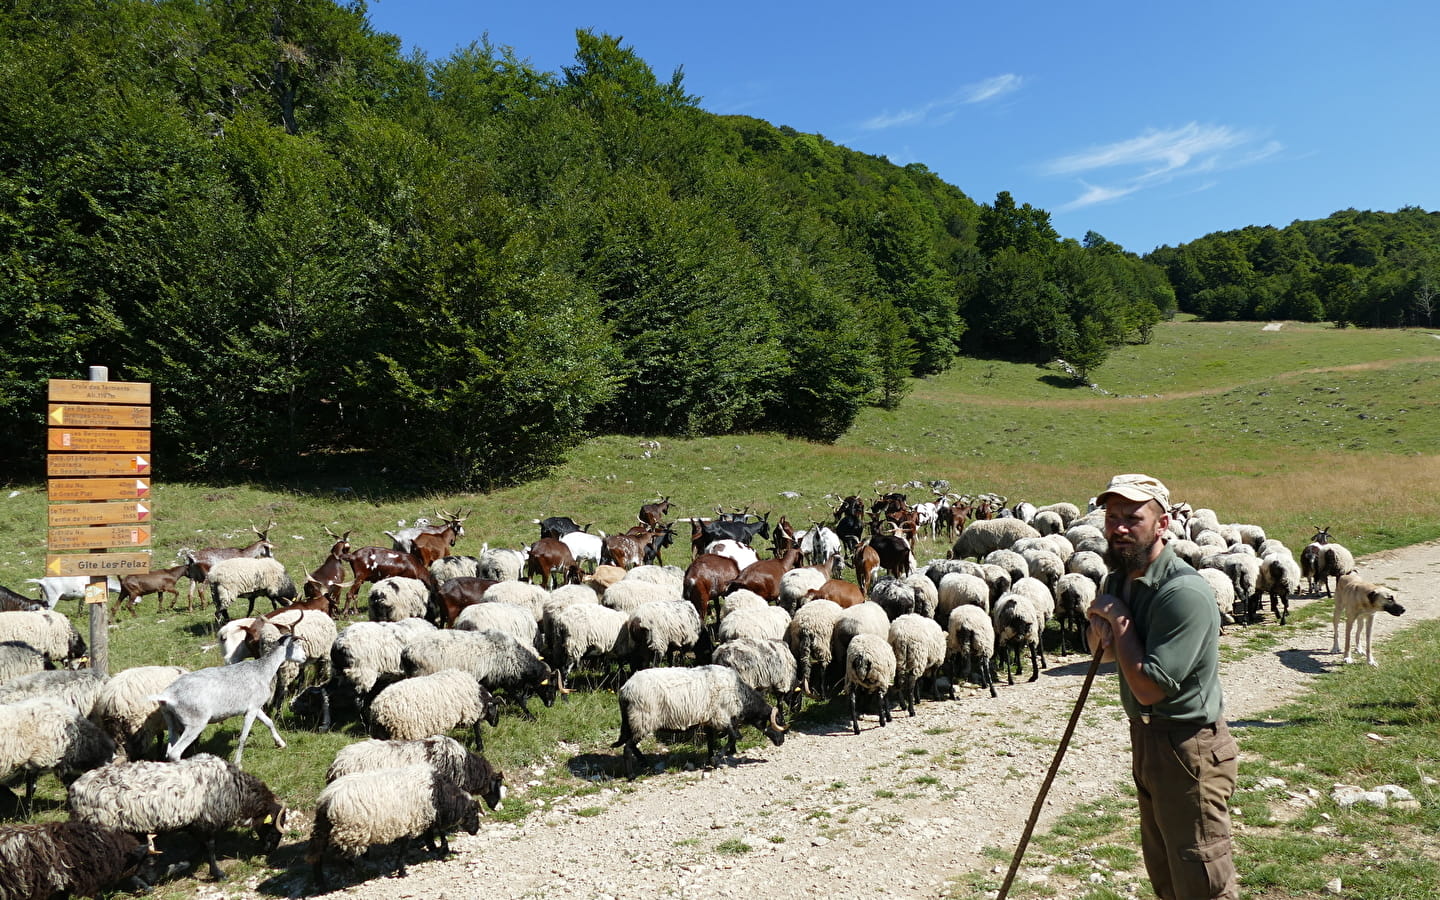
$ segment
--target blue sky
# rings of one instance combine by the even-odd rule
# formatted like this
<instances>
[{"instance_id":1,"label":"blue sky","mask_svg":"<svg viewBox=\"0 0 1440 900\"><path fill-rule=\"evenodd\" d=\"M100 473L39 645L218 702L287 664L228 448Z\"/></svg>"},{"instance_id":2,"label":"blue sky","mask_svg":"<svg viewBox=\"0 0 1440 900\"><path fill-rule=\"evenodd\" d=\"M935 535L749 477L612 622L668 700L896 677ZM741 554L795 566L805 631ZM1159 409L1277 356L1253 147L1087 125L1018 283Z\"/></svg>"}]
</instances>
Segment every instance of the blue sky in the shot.
<instances>
[{"instance_id":1,"label":"blue sky","mask_svg":"<svg viewBox=\"0 0 1440 900\"><path fill-rule=\"evenodd\" d=\"M1440 2L1412 0L1371 4L1255 0L1181 5L1151 2L851 2L738 2L693 6L672 2L480 2L476 0L370 0L371 24L436 60L484 36L549 72L573 63L576 28L621 36L663 81L683 65L685 86L709 112L755 116L904 164L920 162L979 202L992 202L998 190L1047 210L1061 236L1079 238L1092 229L1136 252L1188 241L1213 231L1320 218L1340 209L1440 208Z\"/></svg>"}]
</instances>

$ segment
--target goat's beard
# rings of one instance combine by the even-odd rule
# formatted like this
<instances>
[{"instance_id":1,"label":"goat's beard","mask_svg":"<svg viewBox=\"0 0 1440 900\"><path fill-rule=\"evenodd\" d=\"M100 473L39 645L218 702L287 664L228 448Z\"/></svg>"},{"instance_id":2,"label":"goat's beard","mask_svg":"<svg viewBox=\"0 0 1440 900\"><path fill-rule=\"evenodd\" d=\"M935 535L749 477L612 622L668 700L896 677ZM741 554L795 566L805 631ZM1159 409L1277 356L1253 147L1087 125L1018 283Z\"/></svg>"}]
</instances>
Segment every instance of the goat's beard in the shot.
<instances>
[{"instance_id":1,"label":"goat's beard","mask_svg":"<svg viewBox=\"0 0 1440 900\"><path fill-rule=\"evenodd\" d=\"M1112 570L1128 575L1137 572L1143 573L1149 566L1153 549L1162 540L1158 534L1149 542L1144 544L1138 543L1132 544L1127 547L1117 547L1112 544L1106 546L1105 560Z\"/></svg>"}]
</instances>

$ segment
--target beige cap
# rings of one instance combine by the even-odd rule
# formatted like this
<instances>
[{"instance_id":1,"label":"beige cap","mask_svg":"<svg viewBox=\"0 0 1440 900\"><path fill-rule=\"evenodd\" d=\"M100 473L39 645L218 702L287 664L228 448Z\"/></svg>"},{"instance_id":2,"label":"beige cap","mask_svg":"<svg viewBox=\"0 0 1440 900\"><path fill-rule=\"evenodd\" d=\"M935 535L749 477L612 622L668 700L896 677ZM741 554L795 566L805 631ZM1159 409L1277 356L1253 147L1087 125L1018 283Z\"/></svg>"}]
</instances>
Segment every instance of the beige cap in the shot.
<instances>
[{"instance_id":1,"label":"beige cap","mask_svg":"<svg viewBox=\"0 0 1440 900\"><path fill-rule=\"evenodd\" d=\"M1108 496L1115 495L1134 502L1156 501L1167 513L1170 508L1169 492L1163 483L1153 477L1142 474L1125 474L1115 476L1104 491L1096 497L1097 504L1104 505Z\"/></svg>"}]
</instances>

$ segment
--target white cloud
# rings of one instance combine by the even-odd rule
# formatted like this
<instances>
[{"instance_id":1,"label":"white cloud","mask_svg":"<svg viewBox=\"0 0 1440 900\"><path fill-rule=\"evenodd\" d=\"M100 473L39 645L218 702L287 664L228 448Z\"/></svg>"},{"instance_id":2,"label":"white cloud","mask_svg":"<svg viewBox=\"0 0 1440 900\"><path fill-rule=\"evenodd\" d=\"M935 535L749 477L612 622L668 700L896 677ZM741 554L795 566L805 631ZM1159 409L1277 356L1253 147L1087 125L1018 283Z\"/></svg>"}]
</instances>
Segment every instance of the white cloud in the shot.
<instances>
[{"instance_id":1,"label":"white cloud","mask_svg":"<svg viewBox=\"0 0 1440 900\"><path fill-rule=\"evenodd\" d=\"M1074 175L1101 170L1119 170L1110 184L1092 184L1082 180L1083 194L1059 208L1068 211L1116 199L1139 191L1203 173L1208 174L1258 163L1279 153L1284 146L1273 140L1257 145L1258 137L1252 133L1221 125L1203 125L1194 122L1169 130L1148 130L1136 137L1057 158L1043 165L1042 172L1048 175Z\"/></svg>"},{"instance_id":2,"label":"white cloud","mask_svg":"<svg viewBox=\"0 0 1440 900\"><path fill-rule=\"evenodd\" d=\"M1022 77L1012 73L1007 73L964 86L947 97L925 103L917 107L893 113L884 113L873 117L860 124L865 130L880 130L907 125L924 124L942 124L952 118L962 106L986 102L1018 90L1024 82Z\"/></svg>"}]
</instances>

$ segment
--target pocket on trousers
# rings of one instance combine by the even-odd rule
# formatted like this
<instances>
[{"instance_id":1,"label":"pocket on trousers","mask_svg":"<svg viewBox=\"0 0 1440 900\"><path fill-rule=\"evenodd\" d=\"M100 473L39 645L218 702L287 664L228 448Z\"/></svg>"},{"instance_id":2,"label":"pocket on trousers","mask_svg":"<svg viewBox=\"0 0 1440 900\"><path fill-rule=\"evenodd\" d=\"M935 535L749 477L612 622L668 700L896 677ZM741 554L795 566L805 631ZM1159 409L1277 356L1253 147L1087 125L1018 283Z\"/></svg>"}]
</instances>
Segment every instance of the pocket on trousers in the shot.
<instances>
[{"instance_id":1,"label":"pocket on trousers","mask_svg":"<svg viewBox=\"0 0 1440 900\"><path fill-rule=\"evenodd\" d=\"M1211 748L1210 757L1213 764L1218 765L1236 759L1238 755L1238 746L1234 739L1228 734Z\"/></svg>"}]
</instances>

